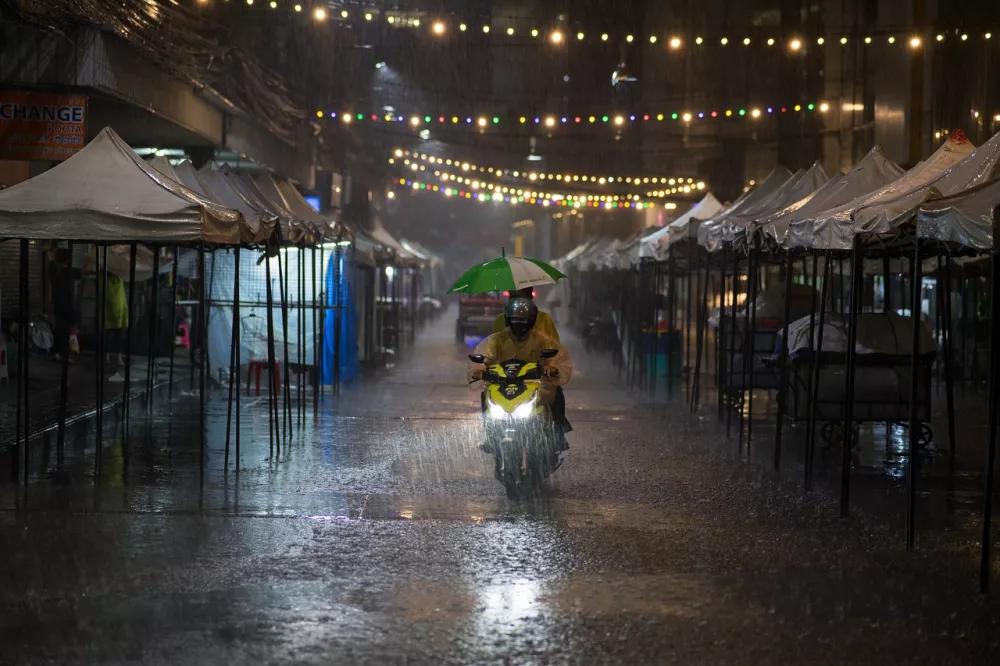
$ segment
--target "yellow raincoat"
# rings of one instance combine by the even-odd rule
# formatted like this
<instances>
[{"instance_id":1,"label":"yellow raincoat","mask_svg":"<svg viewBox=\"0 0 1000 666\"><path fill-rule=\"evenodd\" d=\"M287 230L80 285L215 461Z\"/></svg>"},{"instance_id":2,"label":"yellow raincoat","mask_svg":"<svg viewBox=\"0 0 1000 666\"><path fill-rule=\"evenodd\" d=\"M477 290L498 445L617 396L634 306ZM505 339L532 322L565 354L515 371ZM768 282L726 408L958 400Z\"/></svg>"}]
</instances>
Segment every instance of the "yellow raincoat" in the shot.
<instances>
[{"instance_id":1,"label":"yellow raincoat","mask_svg":"<svg viewBox=\"0 0 1000 666\"><path fill-rule=\"evenodd\" d=\"M552 338L559 343L560 338L551 316L547 313L539 310L533 330L540 331ZM495 320L493 330L494 334L502 332L507 328L504 314L500 314Z\"/></svg>"},{"instance_id":2,"label":"yellow raincoat","mask_svg":"<svg viewBox=\"0 0 1000 666\"><path fill-rule=\"evenodd\" d=\"M483 365L471 364L469 374L471 379L472 373L494 364L514 359L529 362L540 363L542 350L553 349L558 351L557 355L544 363L546 368L558 370L558 377L542 377L542 398L548 405L554 400L556 387L567 384L572 377L573 363L568 353L559 341L540 331L536 324L525 340L519 341L514 337L509 328L489 336L476 347L475 353L483 355L487 361Z\"/></svg>"},{"instance_id":3,"label":"yellow raincoat","mask_svg":"<svg viewBox=\"0 0 1000 666\"><path fill-rule=\"evenodd\" d=\"M105 325L105 330L116 330L128 328L128 307L124 281L119 277L113 274L109 274L107 279L105 296L106 300Z\"/></svg>"}]
</instances>

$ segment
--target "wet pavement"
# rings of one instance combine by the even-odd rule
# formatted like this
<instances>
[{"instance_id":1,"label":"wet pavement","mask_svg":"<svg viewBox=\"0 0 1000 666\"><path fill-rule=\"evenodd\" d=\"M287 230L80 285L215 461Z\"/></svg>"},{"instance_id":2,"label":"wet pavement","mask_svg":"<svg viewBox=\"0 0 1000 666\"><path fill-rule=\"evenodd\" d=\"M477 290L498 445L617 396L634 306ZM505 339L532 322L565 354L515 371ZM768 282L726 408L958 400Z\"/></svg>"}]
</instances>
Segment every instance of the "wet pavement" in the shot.
<instances>
[{"instance_id":1,"label":"wet pavement","mask_svg":"<svg viewBox=\"0 0 1000 666\"><path fill-rule=\"evenodd\" d=\"M112 427L97 463L93 438L34 455L35 473L26 489L0 484L0 663L635 664L981 664L1000 663L1000 601L977 593L978 531L974 482L968 485L969 502L946 511L932 494L921 495L918 549L906 553L898 513L903 498L899 476L868 473L864 458L857 462L857 484L851 517L839 519L836 460L818 460L816 491L805 494L797 477L793 435L785 476L739 451L709 408L693 415L679 402L668 405L622 387L605 359L583 356L582 345L569 341L578 368L567 393L574 430L566 462L533 501L509 502L493 478L490 459L478 451L477 396L464 385L464 352L453 343L452 321L446 316L401 355L399 366L358 388L325 398L315 417L308 399L293 420L293 436L270 456L266 400L243 396L240 469L234 472L235 448L225 472L225 396L211 396L204 476L201 472L195 396L188 394L136 421L127 441ZM754 446L769 436L755 425Z\"/></svg>"}]
</instances>

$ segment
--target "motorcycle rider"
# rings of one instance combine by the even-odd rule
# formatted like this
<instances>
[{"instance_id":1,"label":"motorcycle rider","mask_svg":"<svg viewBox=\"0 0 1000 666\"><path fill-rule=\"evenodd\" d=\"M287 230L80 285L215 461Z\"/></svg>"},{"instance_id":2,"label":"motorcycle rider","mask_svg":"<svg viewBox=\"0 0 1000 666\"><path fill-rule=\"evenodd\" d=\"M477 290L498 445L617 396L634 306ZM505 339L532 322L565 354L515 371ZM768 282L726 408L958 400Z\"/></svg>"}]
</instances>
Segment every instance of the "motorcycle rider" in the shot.
<instances>
[{"instance_id":1,"label":"motorcycle rider","mask_svg":"<svg viewBox=\"0 0 1000 666\"><path fill-rule=\"evenodd\" d=\"M561 387L557 387L551 407L554 421L563 427L564 432L572 432L572 427L566 416L565 398ZM549 314L536 308L537 315L533 327L558 342L560 338L554 322ZM510 301L518 298L530 300L534 304L534 288L528 287L510 293ZM501 332L508 327L506 311L495 319L494 326L494 333Z\"/></svg>"},{"instance_id":2,"label":"motorcycle rider","mask_svg":"<svg viewBox=\"0 0 1000 666\"><path fill-rule=\"evenodd\" d=\"M476 381L482 378L484 368L499 362L512 359L538 363L544 367L540 400L551 408L554 422L564 427L565 415L556 415L556 404L561 387L571 380L573 365L570 356L560 342L541 330L537 325L539 312L533 300L522 297L514 297L509 300L505 308L504 318L507 325L505 329L489 336L478 345L475 352L485 357L484 364L476 365L470 373L470 379ZM556 356L542 363L541 352L546 349L557 350ZM556 451L563 451L568 449L564 436L559 436ZM561 426L559 434L564 435L566 428Z\"/></svg>"}]
</instances>

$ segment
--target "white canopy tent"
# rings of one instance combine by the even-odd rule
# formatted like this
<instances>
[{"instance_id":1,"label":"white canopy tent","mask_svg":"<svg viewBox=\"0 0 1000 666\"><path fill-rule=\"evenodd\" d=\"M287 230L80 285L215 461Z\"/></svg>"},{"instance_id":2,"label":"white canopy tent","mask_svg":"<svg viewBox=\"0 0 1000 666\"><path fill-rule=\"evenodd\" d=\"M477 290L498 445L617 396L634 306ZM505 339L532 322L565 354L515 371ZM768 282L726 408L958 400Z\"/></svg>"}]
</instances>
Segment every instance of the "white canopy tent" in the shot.
<instances>
[{"instance_id":1,"label":"white canopy tent","mask_svg":"<svg viewBox=\"0 0 1000 666\"><path fill-rule=\"evenodd\" d=\"M725 210L710 220L703 222L698 228L698 244L704 247L711 252L717 251L722 245L723 230L730 219L750 209L769 197L792 177L792 173L783 166L776 166L767 177L739 198Z\"/></svg>"},{"instance_id":2,"label":"white canopy tent","mask_svg":"<svg viewBox=\"0 0 1000 666\"><path fill-rule=\"evenodd\" d=\"M725 207L712 193L708 193L704 198L689 210L665 227L663 232L647 238L648 242L657 244L657 254L679 242L685 240L697 240L697 229L702 222L720 214Z\"/></svg>"},{"instance_id":3,"label":"white canopy tent","mask_svg":"<svg viewBox=\"0 0 1000 666\"><path fill-rule=\"evenodd\" d=\"M1000 177L948 197L922 205L917 215L917 232L919 237L957 245L982 252L989 252L993 247L994 242L992 225L997 209L1000 204Z\"/></svg>"},{"instance_id":4,"label":"white canopy tent","mask_svg":"<svg viewBox=\"0 0 1000 666\"><path fill-rule=\"evenodd\" d=\"M818 161L808 169L800 170L780 187L770 196L747 208L738 214L729 218L728 223L722 228L723 240L731 242L746 235L746 231L752 223L769 216L804 198L812 195L830 180Z\"/></svg>"},{"instance_id":5,"label":"white canopy tent","mask_svg":"<svg viewBox=\"0 0 1000 666\"><path fill-rule=\"evenodd\" d=\"M851 248L855 234L874 230L880 218L878 206L891 201L905 194L911 193L934 181L950 168L972 153L974 148L962 134L956 133L929 158L890 183L839 206L819 213L807 219L800 219L790 225L790 238L800 247L847 250Z\"/></svg>"},{"instance_id":6,"label":"white canopy tent","mask_svg":"<svg viewBox=\"0 0 1000 666\"><path fill-rule=\"evenodd\" d=\"M147 164L110 128L105 128L79 153L38 176L0 192L0 237L42 240L74 240L118 243L131 241L177 244L199 243L232 245L240 242L241 214L235 210L223 207L163 175Z\"/></svg>"},{"instance_id":7,"label":"white canopy tent","mask_svg":"<svg viewBox=\"0 0 1000 666\"><path fill-rule=\"evenodd\" d=\"M190 166L191 176L196 176L198 182L220 202L241 212L247 223L248 242L261 243L267 240L273 233L278 221L278 217L248 196L235 184L235 175L228 171L228 166L219 169L207 164L196 173L188 161L177 166L178 177L182 177L187 170L184 165Z\"/></svg>"},{"instance_id":8,"label":"white canopy tent","mask_svg":"<svg viewBox=\"0 0 1000 666\"><path fill-rule=\"evenodd\" d=\"M853 169L839 178L835 177L829 181L813 195L789 206L761 222L760 226L766 237L781 245L795 243L790 233L798 228L794 223L798 220L806 220L818 213L842 205L888 184L899 178L905 171L885 156L880 146L875 146Z\"/></svg>"}]
</instances>

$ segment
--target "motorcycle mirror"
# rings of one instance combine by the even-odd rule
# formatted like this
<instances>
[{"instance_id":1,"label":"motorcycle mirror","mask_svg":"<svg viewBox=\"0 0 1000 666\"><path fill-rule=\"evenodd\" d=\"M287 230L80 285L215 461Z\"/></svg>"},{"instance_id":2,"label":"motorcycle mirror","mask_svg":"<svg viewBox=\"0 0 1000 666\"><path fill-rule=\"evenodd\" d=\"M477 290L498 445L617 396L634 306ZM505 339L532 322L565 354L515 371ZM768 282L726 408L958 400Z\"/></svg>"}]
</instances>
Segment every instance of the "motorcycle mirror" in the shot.
<instances>
[{"instance_id":1,"label":"motorcycle mirror","mask_svg":"<svg viewBox=\"0 0 1000 666\"><path fill-rule=\"evenodd\" d=\"M467 357L474 363L481 364L485 362L485 356L480 354L471 354Z\"/></svg>"},{"instance_id":2,"label":"motorcycle mirror","mask_svg":"<svg viewBox=\"0 0 1000 666\"><path fill-rule=\"evenodd\" d=\"M558 350L554 349L546 349L541 351L541 358L545 359L549 359L553 358L558 354Z\"/></svg>"}]
</instances>

